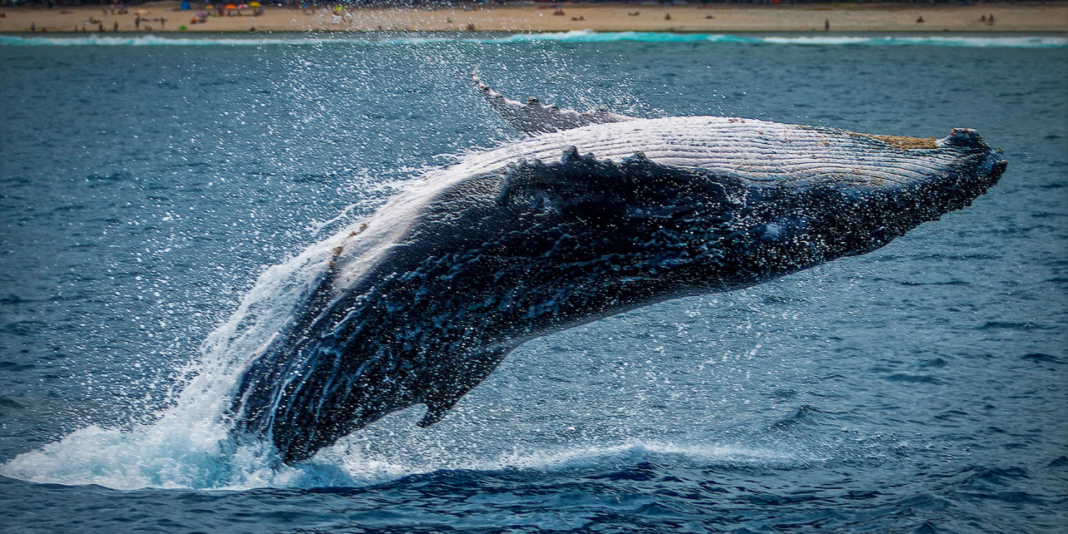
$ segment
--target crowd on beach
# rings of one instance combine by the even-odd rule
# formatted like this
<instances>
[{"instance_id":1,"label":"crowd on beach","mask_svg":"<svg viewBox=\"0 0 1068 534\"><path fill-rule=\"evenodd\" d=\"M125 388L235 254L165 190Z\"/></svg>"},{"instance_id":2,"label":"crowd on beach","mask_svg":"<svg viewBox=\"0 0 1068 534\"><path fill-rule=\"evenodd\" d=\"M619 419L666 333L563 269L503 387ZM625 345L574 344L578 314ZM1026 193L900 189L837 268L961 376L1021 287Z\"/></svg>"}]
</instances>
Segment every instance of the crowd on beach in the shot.
<instances>
[{"instance_id":1,"label":"crowd on beach","mask_svg":"<svg viewBox=\"0 0 1068 534\"><path fill-rule=\"evenodd\" d=\"M679 32L795 31L959 31L970 32L1011 31L1065 31L1068 2L1009 4L967 0L931 5L930 0L915 0L914 6L898 2L836 4L832 6L788 6L783 4L808 3L801 0L755 0L707 2L703 0L632 0L616 2L541 0L460 0L445 6L438 0L171 0L147 3L143 0L31 0L0 0L0 5L17 1L22 5L6 10L0 7L0 32L146 32L187 30L216 32L253 31L514 31L656 31Z\"/></svg>"},{"instance_id":2,"label":"crowd on beach","mask_svg":"<svg viewBox=\"0 0 1068 534\"><path fill-rule=\"evenodd\" d=\"M188 12L190 25L203 24L213 17L260 16L266 12L264 6L256 0L246 3L235 4L225 0L220 0L213 4L209 0L198 3L196 12L189 0L182 0L179 6L171 9L175 12ZM149 10L138 9L133 12L133 31L154 31L153 24L158 24L158 30L165 30L168 19L162 16L148 18ZM82 23L74 26L73 31L77 33L96 32L96 33L117 32L121 29L118 20L114 20L108 28L103 22L91 15ZM112 0L110 4L105 4L105 0L100 0L101 8L104 15L114 17L130 15L129 6L116 0ZM30 7L39 7L45 9L55 9L58 5L51 0L38 4L30 3ZM29 32L46 32L50 29L42 26L39 30L35 22L30 22ZM81 0L58 0L62 7L76 3L81 4ZM143 0L130 0L131 5L143 5ZM63 10L60 14L73 14L73 11ZM178 29L187 29L183 23ZM183 16L179 15L179 21L185 20ZM6 13L0 13L0 17L6 17ZM51 31L63 31L54 29Z\"/></svg>"}]
</instances>

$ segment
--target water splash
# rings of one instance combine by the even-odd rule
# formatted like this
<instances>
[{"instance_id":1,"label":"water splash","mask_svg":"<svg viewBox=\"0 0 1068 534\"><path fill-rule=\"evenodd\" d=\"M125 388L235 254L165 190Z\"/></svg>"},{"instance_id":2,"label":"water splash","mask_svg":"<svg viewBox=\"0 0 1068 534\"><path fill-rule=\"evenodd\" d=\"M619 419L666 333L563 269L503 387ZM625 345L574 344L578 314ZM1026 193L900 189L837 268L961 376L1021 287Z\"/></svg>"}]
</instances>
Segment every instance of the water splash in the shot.
<instances>
[{"instance_id":1,"label":"water splash","mask_svg":"<svg viewBox=\"0 0 1068 534\"><path fill-rule=\"evenodd\" d=\"M1 475L32 482L72 485L93 484L121 490L148 488L216 490L241 490L259 488L359 487L442 470L470 470L481 471L520 470L547 471L622 468L649 461L677 464L747 466L788 468L806 465L826 453L816 450L738 435L730 441L694 441L681 435L679 442L664 442L656 438L628 436L626 432L544 440L547 436L534 431L533 440L499 440L494 445L479 437L479 432L509 434L508 426L486 424L484 410L459 407L453 417L430 429L411 433L420 410L411 410L390 415L358 435L348 436L308 461L291 466L278 463L268 443L235 444L230 437L231 422L226 413L238 375L294 313L294 307L317 280L346 231L309 247L304 253L264 272L229 320L209 335L202 345L199 359L184 370L188 382L173 404L154 421L123 430L90 425L40 449L20 455L0 467Z\"/></svg>"},{"instance_id":2,"label":"water splash","mask_svg":"<svg viewBox=\"0 0 1068 534\"><path fill-rule=\"evenodd\" d=\"M274 473L268 454L256 445L239 447L230 442L229 430L232 425L225 413L229 406L233 387L241 371L291 316L295 305L323 271L338 238L334 237L312 246L295 258L266 270L229 320L209 335L202 345L199 360L189 364L181 374L189 378L174 404L152 423L135 425L129 430L102 428L93 424L37 451L22 454L0 467L0 475L41 483L95 484L122 489L149 487L178 488L219 488L268 486L273 478L286 475L285 471Z\"/></svg>"}]
</instances>

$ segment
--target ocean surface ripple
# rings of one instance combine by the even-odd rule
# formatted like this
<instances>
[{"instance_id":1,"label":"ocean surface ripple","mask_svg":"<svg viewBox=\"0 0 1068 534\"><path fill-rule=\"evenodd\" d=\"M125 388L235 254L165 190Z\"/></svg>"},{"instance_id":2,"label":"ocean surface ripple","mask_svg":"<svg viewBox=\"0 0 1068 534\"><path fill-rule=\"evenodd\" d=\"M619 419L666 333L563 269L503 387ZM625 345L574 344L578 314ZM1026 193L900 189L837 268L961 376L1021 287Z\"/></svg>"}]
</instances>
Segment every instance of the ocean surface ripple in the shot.
<instances>
[{"instance_id":1,"label":"ocean surface ripple","mask_svg":"<svg viewBox=\"0 0 1068 534\"><path fill-rule=\"evenodd\" d=\"M106 531L235 532L1062 532L1068 521L1068 301L1068 43L1063 36L733 36L571 32L567 34L299 36L0 37L0 527L5 533ZM1011 162L1000 184L968 208L922 227L875 253L836 262L745 291L671 301L526 343L434 428L415 428L422 408L391 415L299 465L278 468L259 447L229 444L225 410L242 365L292 313L293 304L329 251L317 242L370 214L427 170L520 136L484 105L466 77L472 69L506 93L577 109L602 105L629 116L726 115L890 134L944 137L952 127L974 127Z\"/></svg>"}]
</instances>

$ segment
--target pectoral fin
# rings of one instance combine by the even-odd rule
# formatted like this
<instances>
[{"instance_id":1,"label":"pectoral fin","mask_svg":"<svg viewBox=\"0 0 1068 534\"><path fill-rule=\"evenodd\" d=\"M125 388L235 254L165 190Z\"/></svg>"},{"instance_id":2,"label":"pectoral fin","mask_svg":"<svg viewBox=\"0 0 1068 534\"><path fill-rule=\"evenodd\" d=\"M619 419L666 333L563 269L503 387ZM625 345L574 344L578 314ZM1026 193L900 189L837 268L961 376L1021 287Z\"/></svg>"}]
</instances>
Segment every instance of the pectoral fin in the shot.
<instances>
[{"instance_id":1,"label":"pectoral fin","mask_svg":"<svg viewBox=\"0 0 1068 534\"><path fill-rule=\"evenodd\" d=\"M449 409L450 409L455 405L455 401L454 401L446 405L437 403L427 403L428 409L425 415L417 424L420 428L426 428L438 422L445 417Z\"/></svg>"},{"instance_id":2,"label":"pectoral fin","mask_svg":"<svg viewBox=\"0 0 1068 534\"><path fill-rule=\"evenodd\" d=\"M427 406L427 412L417 425L423 429L441 421L463 396L486 378L514 346L508 345L501 347L487 348L468 355L457 365L433 374L443 378L431 384L421 402Z\"/></svg>"}]
</instances>

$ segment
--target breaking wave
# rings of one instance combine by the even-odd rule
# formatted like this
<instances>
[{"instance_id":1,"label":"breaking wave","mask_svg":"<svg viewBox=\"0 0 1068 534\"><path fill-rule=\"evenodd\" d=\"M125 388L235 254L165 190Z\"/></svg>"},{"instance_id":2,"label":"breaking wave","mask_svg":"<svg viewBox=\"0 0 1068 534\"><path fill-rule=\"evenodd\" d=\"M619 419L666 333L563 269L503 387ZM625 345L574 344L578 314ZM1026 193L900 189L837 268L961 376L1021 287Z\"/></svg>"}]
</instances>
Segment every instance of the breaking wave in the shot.
<instances>
[{"instance_id":1,"label":"breaking wave","mask_svg":"<svg viewBox=\"0 0 1068 534\"><path fill-rule=\"evenodd\" d=\"M727 34L686 34L659 32L611 32L571 31L539 33L488 33L475 37L459 37L454 33L394 33L386 32L310 37L306 34L275 34L269 37L235 36L200 36L166 37L155 35L124 36L32 37L0 36L0 46L319 46L341 44L372 46L391 45L421 45L441 43L461 43L494 44L550 42L573 43L636 42L659 43L719 43L806 46L937 46L991 48L1068 48L1068 37L1052 36L1018 36L888 35L818 36L786 34L773 34L740 36Z\"/></svg>"}]
</instances>

